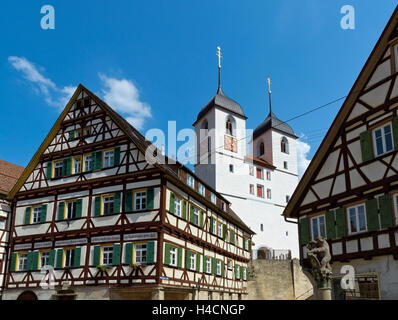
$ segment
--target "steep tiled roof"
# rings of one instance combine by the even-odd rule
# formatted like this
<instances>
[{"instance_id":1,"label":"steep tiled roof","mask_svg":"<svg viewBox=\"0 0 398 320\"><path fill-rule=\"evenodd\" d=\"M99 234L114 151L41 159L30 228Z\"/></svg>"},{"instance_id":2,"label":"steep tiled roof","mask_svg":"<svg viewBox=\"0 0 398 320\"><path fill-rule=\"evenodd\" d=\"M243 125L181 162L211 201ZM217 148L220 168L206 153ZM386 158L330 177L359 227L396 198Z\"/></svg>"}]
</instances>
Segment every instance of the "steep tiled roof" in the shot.
<instances>
[{"instance_id":1,"label":"steep tiled roof","mask_svg":"<svg viewBox=\"0 0 398 320\"><path fill-rule=\"evenodd\" d=\"M5 195L9 193L15 184L22 173L24 169L23 167L7 162L3 160L0 160L0 194L4 194Z\"/></svg>"}]
</instances>

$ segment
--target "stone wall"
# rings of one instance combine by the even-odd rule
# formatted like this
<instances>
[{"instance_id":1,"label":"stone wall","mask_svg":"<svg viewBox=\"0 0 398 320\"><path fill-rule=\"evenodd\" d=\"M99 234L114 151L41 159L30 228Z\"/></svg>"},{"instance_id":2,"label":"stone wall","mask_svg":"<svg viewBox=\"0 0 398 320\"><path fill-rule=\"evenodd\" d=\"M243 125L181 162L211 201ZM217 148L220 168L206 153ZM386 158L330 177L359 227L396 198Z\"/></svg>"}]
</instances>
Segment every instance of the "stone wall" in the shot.
<instances>
[{"instance_id":1,"label":"stone wall","mask_svg":"<svg viewBox=\"0 0 398 320\"><path fill-rule=\"evenodd\" d=\"M313 292L311 283L302 271L301 267L298 260L253 260L251 269L254 274L248 283L248 299L255 300L301 300L311 298Z\"/></svg>"}]
</instances>

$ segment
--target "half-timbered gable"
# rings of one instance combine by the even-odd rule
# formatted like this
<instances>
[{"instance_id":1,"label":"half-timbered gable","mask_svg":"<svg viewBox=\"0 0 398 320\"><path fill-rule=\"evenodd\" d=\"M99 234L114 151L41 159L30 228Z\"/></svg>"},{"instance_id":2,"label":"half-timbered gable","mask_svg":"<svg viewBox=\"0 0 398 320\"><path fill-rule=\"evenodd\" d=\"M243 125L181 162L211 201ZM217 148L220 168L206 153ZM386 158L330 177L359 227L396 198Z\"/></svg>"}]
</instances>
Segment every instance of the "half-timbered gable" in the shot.
<instances>
[{"instance_id":1,"label":"half-timbered gable","mask_svg":"<svg viewBox=\"0 0 398 320\"><path fill-rule=\"evenodd\" d=\"M208 291L216 290L230 294L235 298L246 293L247 265L249 261L252 232L229 207L229 203L218 193L210 188L186 167L179 163L171 165L147 161L146 154L152 144L105 103L80 84L75 93L10 194L13 204L13 212L6 298L15 298L27 288L35 288L39 298L63 298L61 286L71 285L79 298L148 299L161 296L183 298L196 293L192 288L202 278L201 287ZM44 276L55 283L56 289L46 291L39 289ZM211 273L205 276L202 256L212 258ZM210 225L213 220L217 221L223 233L213 234ZM176 264L171 265L170 258L175 251ZM149 153L155 157L157 149L152 148ZM196 182L191 185L187 180L188 175ZM42 267L50 267L51 271L44 272ZM232 234L231 240L227 240L227 235Z\"/></svg>"},{"instance_id":2,"label":"half-timbered gable","mask_svg":"<svg viewBox=\"0 0 398 320\"><path fill-rule=\"evenodd\" d=\"M350 264L355 266L357 274L374 273L373 277L379 277L381 298L398 297L398 289L388 288L389 280L398 274L398 218L397 202L398 186L398 52L398 8L380 38L301 181L285 211L285 216L299 219L300 246L302 260L307 257L306 243L319 237L328 239L331 249L334 273L339 274L342 264ZM374 289L371 298L379 297L378 290ZM385 269L385 263L390 263L391 267L390 271Z\"/></svg>"}]
</instances>

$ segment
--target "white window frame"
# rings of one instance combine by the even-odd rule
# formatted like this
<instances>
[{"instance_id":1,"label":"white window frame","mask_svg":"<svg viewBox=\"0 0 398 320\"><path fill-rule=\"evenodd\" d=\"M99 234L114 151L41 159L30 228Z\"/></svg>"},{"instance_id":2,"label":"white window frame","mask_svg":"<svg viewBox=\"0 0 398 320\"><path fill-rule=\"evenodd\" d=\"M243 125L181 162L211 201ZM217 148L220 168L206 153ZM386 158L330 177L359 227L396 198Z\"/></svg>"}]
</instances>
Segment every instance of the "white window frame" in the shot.
<instances>
[{"instance_id":1,"label":"white window frame","mask_svg":"<svg viewBox=\"0 0 398 320\"><path fill-rule=\"evenodd\" d=\"M0 218L0 230L5 230L6 228L6 219L2 218Z\"/></svg>"},{"instance_id":2,"label":"white window frame","mask_svg":"<svg viewBox=\"0 0 398 320\"><path fill-rule=\"evenodd\" d=\"M272 199L272 193L270 188L267 188L267 199Z\"/></svg>"},{"instance_id":3,"label":"white window frame","mask_svg":"<svg viewBox=\"0 0 398 320\"><path fill-rule=\"evenodd\" d=\"M211 195L211 202L215 204L216 204L217 200L215 193L212 192Z\"/></svg>"},{"instance_id":4,"label":"white window frame","mask_svg":"<svg viewBox=\"0 0 398 320\"><path fill-rule=\"evenodd\" d=\"M394 142L393 131L391 122L384 124L372 130L373 142L375 154L377 157L388 153L394 150ZM391 143L392 147L391 150L386 150L386 139L385 130L384 130L387 125L390 129ZM376 139L376 131L379 131L379 129L381 133L382 149L383 149L381 153L378 153Z\"/></svg>"},{"instance_id":5,"label":"white window frame","mask_svg":"<svg viewBox=\"0 0 398 320\"><path fill-rule=\"evenodd\" d=\"M170 256L169 256L170 258L170 265L173 266L177 266L178 255L178 251L177 247L171 246L170 249L170 254L169 252Z\"/></svg>"},{"instance_id":6,"label":"white window frame","mask_svg":"<svg viewBox=\"0 0 398 320\"><path fill-rule=\"evenodd\" d=\"M59 161L55 161L54 164L54 172L53 177L55 178L62 177L63 163L63 161L61 160ZM57 169L60 169L61 170L61 174L57 175L56 174Z\"/></svg>"},{"instance_id":7,"label":"white window frame","mask_svg":"<svg viewBox=\"0 0 398 320\"><path fill-rule=\"evenodd\" d=\"M239 280L240 278L240 267L238 264L237 266L236 279Z\"/></svg>"},{"instance_id":8,"label":"white window frame","mask_svg":"<svg viewBox=\"0 0 398 320\"><path fill-rule=\"evenodd\" d=\"M223 236L223 224L221 222L217 222L217 235L222 238Z\"/></svg>"},{"instance_id":9,"label":"white window frame","mask_svg":"<svg viewBox=\"0 0 398 320\"><path fill-rule=\"evenodd\" d=\"M249 168L249 174L250 176L254 176L254 167L250 165Z\"/></svg>"},{"instance_id":10,"label":"white window frame","mask_svg":"<svg viewBox=\"0 0 398 320\"><path fill-rule=\"evenodd\" d=\"M146 210L147 208L147 191L145 190L141 191L136 191L134 194L134 209L135 211L139 211ZM138 201L138 207L137 204L137 199ZM144 200L145 198L145 202Z\"/></svg>"},{"instance_id":11,"label":"white window frame","mask_svg":"<svg viewBox=\"0 0 398 320\"><path fill-rule=\"evenodd\" d=\"M349 234L355 234L367 232L368 228L367 227L367 215L366 208L365 204L360 204L358 205L352 206L347 208L346 215L348 227ZM365 230L359 230L355 232L353 232L351 228L350 217L350 209L355 209L356 224L357 229L359 229L359 216L358 209L359 207L363 207L364 217L365 226Z\"/></svg>"},{"instance_id":12,"label":"white window frame","mask_svg":"<svg viewBox=\"0 0 398 320\"><path fill-rule=\"evenodd\" d=\"M204 272L208 273L211 273L211 258L207 257L206 258L206 271Z\"/></svg>"},{"instance_id":13,"label":"white window frame","mask_svg":"<svg viewBox=\"0 0 398 320\"><path fill-rule=\"evenodd\" d=\"M40 268L44 268L42 267L49 265L49 261L50 253L49 251L43 251L45 252L40 252Z\"/></svg>"},{"instance_id":14,"label":"white window frame","mask_svg":"<svg viewBox=\"0 0 398 320\"><path fill-rule=\"evenodd\" d=\"M311 234L312 240L316 240L316 236L313 229L314 223L316 220L316 224L318 236L325 238L326 238L326 220L325 215L318 215L320 216L312 217L311 220ZM321 228L321 224L320 222L323 218L323 226L324 226L323 230L324 232L324 236L322 236Z\"/></svg>"},{"instance_id":15,"label":"white window frame","mask_svg":"<svg viewBox=\"0 0 398 320\"><path fill-rule=\"evenodd\" d=\"M74 157L73 160L73 174L81 173L81 158L79 157Z\"/></svg>"},{"instance_id":16,"label":"white window frame","mask_svg":"<svg viewBox=\"0 0 398 320\"><path fill-rule=\"evenodd\" d=\"M221 260L217 260L216 269L216 271L217 275L221 275L222 274L222 270L220 269L222 269L222 265Z\"/></svg>"},{"instance_id":17,"label":"white window frame","mask_svg":"<svg viewBox=\"0 0 398 320\"><path fill-rule=\"evenodd\" d=\"M182 202L181 198L177 197L175 197L174 200L174 212L176 216L181 217L182 217Z\"/></svg>"},{"instance_id":18,"label":"white window frame","mask_svg":"<svg viewBox=\"0 0 398 320\"><path fill-rule=\"evenodd\" d=\"M100 264L105 265L109 266L112 265L113 265L113 246L104 246L101 248L102 258L101 256L102 263Z\"/></svg>"},{"instance_id":19,"label":"white window frame","mask_svg":"<svg viewBox=\"0 0 398 320\"><path fill-rule=\"evenodd\" d=\"M198 208L194 207L193 216L194 220L193 218L193 223L198 226L200 225L200 210Z\"/></svg>"},{"instance_id":20,"label":"white window frame","mask_svg":"<svg viewBox=\"0 0 398 320\"><path fill-rule=\"evenodd\" d=\"M215 234L216 236L217 232L217 220L213 218L213 224L212 228L213 234Z\"/></svg>"},{"instance_id":21,"label":"white window frame","mask_svg":"<svg viewBox=\"0 0 398 320\"><path fill-rule=\"evenodd\" d=\"M74 249L65 249L64 252L64 267L71 267L73 266L74 258ZM68 262L70 263L67 263Z\"/></svg>"},{"instance_id":22,"label":"white window frame","mask_svg":"<svg viewBox=\"0 0 398 320\"><path fill-rule=\"evenodd\" d=\"M271 171L267 170L266 171L266 179L267 181L271 181Z\"/></svg>"},{"instance_id":23,"label":"white window frame","mask_svg":"<svg viewBox=\"0 0 398 320\"><path fill-rule=\"evenodd\" d=\"M93 168L93 158L91 154L87 155L84 155L84 172L87 172L92 170Z\"/></svg>"},{"instance_id":24,"label":"white window frame","mask_svg":"<svg viewBox=\"0 0 398 320\"><path fill-rule=\"evenodd\" d=\"M199 183L198 184L198 189L199 193L203 196L205 196L205 188L203 184Z\"/></svg>"},{"instance_id":25,"label":"white window frame","mask_svg":"<svg viewBox=\"0 0 398 320\"><path fill-rule=\"evenodd\" d=\"M114 207L114 196L108 195L110 196L103 196L102 199L102 215L108 215L113 214L113 210L110 211L112 212L105 213L105 204L112 203Z\"/></svg>"},{"instance_id":26,"label":"white window frame","mask_svg":"<svg viewBox=\"0 0 398 320\"><path fill-rule=\"evenodd\" d=\"M191 252L190 255L190 270L196 270L196 254Z\"/></svg>"},{"instance_id":27,"label":"white window frame","mask_svg":"<svg viewBox=\"0 0 398 320\"><path fill-rule=\"evenodd\" d=\"M146 264L147 260L147 244L145 243L136 243L138 244L134 244L134 263L145 264Z\"/></svg>"},{"instance_id":28,"label":"white window frame","mask_svg":"<svg viewBox=\"0 0 398 320\"><path fill-rule=\"evenodd\" d=\"M66 202L66 217L68 220L76 217L77 207L77 202L75 201L70 201ZM69 211L71 205L72 213Z\"/></svg>"},{"instance_id":29,"label":"white window frame","mask_svg":"<svg viewBox=\"0 0 398 320\"><path fill-rule=\"evenodd\" d=\"M27 266L27 257L28 257L27 253L19 253L18 256L18 271L22 271L26 270Z\"/></svg>"},{"instance_id":30,"label":"white window frame","mask_svg":"<svg viewBox=\"0 0 398 320\"><path fill-rule=\"evenodd\" d=\"M107 168L115 166L114 165L114 150L103 151L103 168Z\"/></svg>"},{"instance_id":31,"label":"white window frame","mask_svg":"<svg viewBox=\"0 0 398 320\"><path fill-rule=\"evenodd\" d=\"M256 166L256 179L264 180L264 170L261 168L257 168ZM259 172L261 172L260 179L257 175L257 172L261 171Z\"/></svg>"},{"instance_id":32,"label":"white window frame","mask_svg":"<svg viewBox=\"0 0 398 320\"><path fill-rule=\"evenodd\" d=\"M187 182L188 186L191 186L189 187L194 188L194 178L190 175L188 173L187 178Z\"/></svg>"},{"instance_id":33,"label":"white window frame","mask_svg":"<svg viewBox=\"0 0 398 320\"><path fill-rule=\"evenodd\" d=\"M243 280L246 280L247 277L246 272L247 272L246 268L243 268Z\"/></svg>"},{"instance_id":34,"label":"white window frame","mask_svg":"<svg viewBox=\"0 0 398 320\"><path fill-rule=\"evenodd\" d=\"M32 224L36 224L42 222L40 221L41 211L41 206L36 206L38 207L33 207L32 210L32 219L31 217Z\"/></svg>"}]
</instances>

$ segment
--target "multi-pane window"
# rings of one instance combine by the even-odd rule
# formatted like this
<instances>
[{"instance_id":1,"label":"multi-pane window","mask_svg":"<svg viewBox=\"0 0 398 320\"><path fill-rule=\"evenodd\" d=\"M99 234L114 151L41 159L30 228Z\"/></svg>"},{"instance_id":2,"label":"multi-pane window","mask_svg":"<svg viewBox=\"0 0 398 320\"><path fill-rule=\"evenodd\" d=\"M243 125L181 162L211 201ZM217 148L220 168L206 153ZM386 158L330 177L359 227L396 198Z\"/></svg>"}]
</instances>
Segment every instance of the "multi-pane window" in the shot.
<instances>
[{"instance_id":1,"label":"multi-pane window","mask_svg":"<svg viewBox=\"0 0 398 320\"><path fill-rule=\"evenodd\" d=\"M107 247L102 247L102 264L105 265L112 265L113 263L113 246L105 246Z\"/></svg>"},{"instance_id":2,"label":"multi-pane window","mask_svg":"<svg viewBox=\"0 0 398 320\"><path fill-rule=\"evenodd\" d=\"M249 190L250 194L253 194L254 196L254 185L252 184L249 185Z\"/></svg>"},{"instance_id":3,"label":"multi-pane window","mask_svg":"<svg viewBox=\"0 0 398 320\"><path fill-rule=\"evenodd\" d=\"M112 150L108 151L106 151L104 152L103 161L103 167L105 168L114 166L114 151Z\"/></svg>"},{"instance_id":4,"label":"multi-pane window","mask_svg":"<svg viewBox=\"0 0 398 320\"><path fill-rule=\"evenodd\" d=\"M134 262L137 263L142 263L140 264L146 263L147 259L147 245L145 244L135 244L134 247L134 251L135 253L134 258Z\"/></svg>"},{"instance_id":5,"label":"multi-pane window","mask_svg":"<svg viewBox=\"0 0 398 320\"><path fill-rule=\"evenodd\" d=\"M200 183L199 182L198 187L199 192L203 197L205 194L205 187Z\"/></svg>"},{"instance_id":6,"label":"multi-pane window","mask_svg":"<svg viewBox=\"0 0 398 320\"><path fill-rule=\"evenodd\" d=\"M187 175L187 184L192 188L194 188L194 179L191 175Z\"/></svg>"},{"instance_id":7,"label":"multi-pane window","mask_svg":"<svg viewBox=\"0 0 398 320\"><path fill-rule=\"evenodd\" d=\"M40 252L40 268L44 268L42 267L49 265L49 260L50 254L47 250L47 252Z\"/></svg>"},{"instance_id":8,"label":"multi-pane window","mask_svg":"<svg viewBox=\"0 0 398 320\"><path fill-rule=\"evenodd\" d=\"M32 219L32 224L37 223L41 222L40 221L41 209L41 207L35 207L33 208Z\"/></svg>"},{"instance_id":9,"label":"multi-pane window","mask_svg":"<svg viewBox=\"0 0 398 320\"><path fill-rule=\"evenodd\" d=\"M260 168L256 168L256 177L259 179L263 179L263 170Z\"/></svg>"},{"instance_id":10,"label":"multi-pane window","mask_svg":"<svg viewBox=\"0 0 398 320\"><path fill-rule=\"evenodd\" d=\"M64 266L67 267L72 267L74 262L74 250L72 249L66 249L65 252L65 261Z\"/></svg>"},{"instance_id":11,"label":"multi-pane window","mask_svg":"<svg viewBox=\"0 0 398 320\"><path fill-rule=\"evenodd\" d=\"M271 199L271 189L267 189L267 199Z\"/></svg>"},{"instance_id":12,"label":"multi-pane window","mask_svg":"<svg viewBox=\"0 0 398 320\"><path fill-rule=\"evenodd\" d=\"M170 248L170 265L175 266L177 266L177 248L172 246Z\"/></svg>"},{"instance_id":13,"label":"multi-pane window","mask_svg":"<svg viewBox=\"0 0 398 320\"><path fill-rule=\"evenodd\" d=\"M249 175L254 176L254 167L253 166L249 166Z\"/></svg>"},{"instance_id":14,"label":"multi-pane window","mask_svg":"<svg viewBox=\"0 0 398 320\"><path fill-rule=\"evenodd\" d=\"M193 222L195 225L199 225L200 213L199 209L195 208L194 207L193 216Z\"/></svg>"},{"instance_id":15,"label":"multi-pane window","mask_svg":"<svg viewBox=\"0 0 398 320\"><path fill-rule=\"evenodd\" d=\"M217 260L216 269L216 271L217 275L221 275L222 271L221 268L222 270L222 264L220 260Z\"/></svg>"},{"instance_id":16,"label":"multi-pane window","mask_svg":"<svg viewBox=\"0 0 398 320\"><path fill-rule=\"evenodd\" d=\"M318 237L326 238L326 229L325 222L325 218L322 214L322 216L315 217L311 219L311 225L312 235L312 239L314 240Z\"/></svg>"},{"instance_id":17,"label":"multi-pane window","mask_svg":"<svg viewBox=\"0 0 398 320\"><path fill-rule=\"evenodd\" d=\"M217 234L220 238L221 237L223 236L223 224L219 222L218 221Z\"/></svg>"},{"instance_id":18,"label":"multi-pane window","mask_svg":"<svg viewBox=\"0 0 398 320\"><path fill-rule=\"evenodd\" d=\"M60 177L62 176L63 166L63 161L58 161L54 163L54 176L55 178Z\"/></svg>"},{"instance_id":19,"label":"multi-pane window","mask_svg":"<svg viewBox=\"0 0 398 320\"><path fill-rule=\"evenodd\" d=\"M67 219L74 219L76 216L76 201L72 201L67 203Z\"/></svg>"},{"instance_id":20,"label":"multi-pane window","mask_svg":"<svg viewBox=\"0 0 398 320\"><path fill-rule=\"evenodd\" d=\"M213 224L212 229L213 233L212 231L213 234L217 234L217 222L214 218L213 220Z\"/></svg>"},{"instance_id":21,"label":"multi-pane window","mask_svg":"<svg viewBox=\"0 0 398 320\"><path fill-rule=\"evenodd\" d=\"M74 170L73 172L74 174L82 172L81 171L81 161L80 157L75 157L74 160L74 167L73 165Z\"/></svg>"},{"instance_id":22,"label":"multi-pane window","mask_svg":"<svg viewBox=\"0 0 398 320\"><path fill-rule=\"evenodd\" d=\"M112 214L114 210L114 197L112 196L104 196L103 199L103 215Z\"/></svg>"},{"instance_id":23,"label":"multi-pane window","mask_svg":"<svg viewBox=\"0 0 398 320\"><path fill-rule=\"evenodd\" d=\"M21 271L26 270L27 266L27 259L28 255L24 253L22 253L18 255L18 262L19 262L18 266L18 270Z\"/></svg>"},{"instance_id":24,"label":"multi-pane window","mask_svg":"<svg viewBox=\"0 0 398 320\"><path fill-rule=\"evenodd\" d=\"M85 155L84 158L84 170L85 172L93 170L92 169L92 155Z\"/></svg>"},{"instance_id":25,"label":"multi-pane window","mask_svg":"<svg viewBox=\"0 0 398 320\"><path fill-rule=\"evenodd\" d=\"M270 181L271 179L271 173L268 169L266 172L266 179Z\"/></svg>"},{"instance_id":26,"label":"multi-pane window","mask_svg":"<svg viewBox=\"0 0 398 320\"><path fill-rule=\"evenodd\" d=\"M6 220L1 218L0 221L0 230L5 230L6 226Z\"/></svg>"},{"instance_id":27,"label":"multi-pane window","mask_svg":"<svg viewBox=\"0 0 398 320\"><path fill-rule=\"evenodd\" d=\"M196 254L194 253L190 253L190 270L195 270L196 268Z\"/></svg>"},{"instance_id":28,"label":"multi-pane window","mask_svg":"<svg viewBox=\"0 0 398 320\"><path fill-rule=\"evenodd\" d=\"M257 197L265 198L264 197L264 187L261 185L257 185Z\"/></svg>"},{"instance_id":29,"label":"multi-pane window","mask_svg":"<svg viewBox=\"0 0 398 320\"><path fill-rule=\"evenodd\" d=\"M365 231L367 230L366 221L366 214L365 207L363 204L354 207L348 208L349 231L351 235L352 234Z\"/></svg>"},{"instance_id":30,"label":"multi-pane window","mask_svg":"<svg viewBox=\"0 0 398 320\"><path fill-rule=\"evenodd\" d=\"M382 127L378 128L373 131L375 148L376 154L378 156L386 153L392 150L393 150L393 144L392 131L391 124L386 124L388 125L383 125Z\"/></svg>"},{"instance_id":31,"label":"multi-pane window","mask_svg":"<svg viewBox=\"0 0 398 320\"><path fill-rule=\"evenodd\" d=\"M211 196L211 202L215 204L216 204L216 196L212 191Z\"/></svg>"},{"instance_id":32,"label":"multi-pane window","mask_svg":"<svg viewBox=\"0 0 398 320\"><path fill-rule=\"evenodd\" d=\"M206 257L206 273L211 273L211 259L208 257Z\"/></svg>"},{"instance_id":33,"label":"multi-pane window","mask_svg":"<svg viewBox=\"0 0 398 320\"><path fill-rule=\"evenodd\" d=\"M182 202L180 198L176 197L175 196L174 203L174 210L176 215L180 217L182 217L182 211L181 202Z\"/></svg>"},{"instance_id":34,"label":"multi-pane window","mask_svg":"<svg viewBox=\"0 0 398 320\"><path fill-rule=\"evenodd\" d=\"M144 210L146 209L147 195L146 191L142 191L138 192L135 192L134 196L135 198L135 202L134 200L135 205L135 209L136 211L140 210Z\"/></svg>"}]
</instances>

